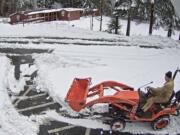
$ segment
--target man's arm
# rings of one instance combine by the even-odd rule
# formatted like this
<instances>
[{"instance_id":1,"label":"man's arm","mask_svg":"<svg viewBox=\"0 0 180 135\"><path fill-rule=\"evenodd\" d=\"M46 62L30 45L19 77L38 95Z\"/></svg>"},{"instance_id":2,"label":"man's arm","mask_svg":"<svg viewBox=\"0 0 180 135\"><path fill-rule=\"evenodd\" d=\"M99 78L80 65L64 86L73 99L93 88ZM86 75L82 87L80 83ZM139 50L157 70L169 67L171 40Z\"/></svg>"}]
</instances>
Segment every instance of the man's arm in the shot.
<instances>
[{"instance_id":1,"label":"man's arm","mask_svg":"<svg viewBox=\"0 0 180 135\"><path fill-rule=\"evenodd\" d=\"M163 92L164 86L162 87L158 87L156 88L150 87L151 94L155 96L155 95L159 95Z\"/></svg>"}]
</instances>

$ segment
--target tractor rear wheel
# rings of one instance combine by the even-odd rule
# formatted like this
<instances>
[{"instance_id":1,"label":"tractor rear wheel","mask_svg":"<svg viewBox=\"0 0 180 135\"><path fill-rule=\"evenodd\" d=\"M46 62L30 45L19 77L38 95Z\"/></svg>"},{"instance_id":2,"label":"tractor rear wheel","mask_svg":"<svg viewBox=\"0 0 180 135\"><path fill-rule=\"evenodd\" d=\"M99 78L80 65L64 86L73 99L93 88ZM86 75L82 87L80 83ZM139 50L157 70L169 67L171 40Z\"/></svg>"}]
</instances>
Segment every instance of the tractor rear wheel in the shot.
<instances>
[{"instance_id":1,"label":"tractor rear wheel","mask_svg":"<svg viewBox=\"0 0 180 135\"><path fill-rule=\"evenodd\" d=\"M151 123L152 128L155 130L159 130L165 128L170 122L170 117L168 116L162 116L156 119L156 120Z\"/></svg>"},{"instance_id":2,"label":"tractor rear wheel","mask_svg":"<svg viewBox=\"0 0 180 135\"><path fill-rule=\"evenodd\" d=\"M111 128L112 132L118 132L122 131L125 127L126 124L124 120L122 119L116 119L114 120L113 120L111 124Z\"/></svg>"}]
</instances>

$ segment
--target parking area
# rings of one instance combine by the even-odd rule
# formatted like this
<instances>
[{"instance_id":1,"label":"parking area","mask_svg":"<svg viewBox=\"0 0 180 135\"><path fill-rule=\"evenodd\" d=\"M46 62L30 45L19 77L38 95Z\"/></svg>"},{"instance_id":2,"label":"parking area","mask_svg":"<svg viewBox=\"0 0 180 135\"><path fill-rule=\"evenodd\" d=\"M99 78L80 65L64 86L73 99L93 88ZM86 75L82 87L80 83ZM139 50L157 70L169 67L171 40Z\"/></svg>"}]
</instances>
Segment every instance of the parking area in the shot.
<instances>
[{"instance_id":1,"label":"parking area","mask_svg":"<svg viewBox=\"0 0 180 135\"><path fill-rule=\"evenodd\" d=\"M43 90L37 89L37 85L36 78L38 75L38 69L35 70L34 70L29 74L25 74L22 76L27 78L24 87L24 88L18 95L14 93L9 89L8 90L9 95L14 106L19 113L26 116L36 115L40 115L47 110L55 110L60 116L62 112L59 111L62 106L60 104L53 100L53 99L49 94L48 92L44 92ZM49 121L48 123L44 123L39 127L39 131L38 135L109 135L113 133L110 131L104 131L101 129L92 129L70 124L64 122L58 121L52 120L54 121ZM14 75L13 75L16 80L20 79L20 74L23 74L20 70L21 66L25 64L29 66L26 67L31 68L32 66L36 66L34 63L35 60L29 55L19 54L21 55L13 55L7 56L10 60L12 64L13 67L14 65ZM125 134L131 134L129 133L121 133L122 135Z\"/></svg>"}]
</instances>

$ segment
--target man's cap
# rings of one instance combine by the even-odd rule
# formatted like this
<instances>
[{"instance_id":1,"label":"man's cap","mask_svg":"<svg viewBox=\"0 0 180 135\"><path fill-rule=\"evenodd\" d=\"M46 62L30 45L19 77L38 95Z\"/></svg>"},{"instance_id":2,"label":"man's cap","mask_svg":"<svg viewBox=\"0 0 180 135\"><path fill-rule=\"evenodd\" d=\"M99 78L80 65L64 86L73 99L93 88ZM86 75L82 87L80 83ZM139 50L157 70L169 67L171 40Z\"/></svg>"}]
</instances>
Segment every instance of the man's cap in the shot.
<instances>
[{"instance_id":1,"label":"man's cap","mask_svg":"<svg viewBox=\"0 0 180 135\"><path fill-rule=\"evenodd\" d=\"M172 78L172 73L173 72L169 71L165 74L168 78Z\"/></svg>"}]
</instances>

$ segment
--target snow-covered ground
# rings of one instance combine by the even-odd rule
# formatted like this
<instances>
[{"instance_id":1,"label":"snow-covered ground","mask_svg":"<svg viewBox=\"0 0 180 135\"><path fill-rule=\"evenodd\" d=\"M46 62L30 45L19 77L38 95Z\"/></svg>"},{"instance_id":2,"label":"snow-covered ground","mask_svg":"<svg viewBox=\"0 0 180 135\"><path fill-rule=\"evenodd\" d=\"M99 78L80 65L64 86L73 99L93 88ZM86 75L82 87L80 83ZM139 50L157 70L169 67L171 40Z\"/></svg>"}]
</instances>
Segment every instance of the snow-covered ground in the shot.
<instances>
[{"instance_id":1,"label":"snow-covered ground","mask_svg":"<svg viewBox=\"0 0 180 135\"><path fill-rule=\"evenodd\" d=\"M140 23L132 21L131 22L131 26L130 35L133 36L138 36L136 35L143 36L148 36L149 32L149 24L145 23ZM65 22L65 23L72 26L85 29L91 29L91 18L87 17L85 17L80 19L81 23L80 24L78 19L77 21ZM121 25L121 29L118 31L123 35L125 35L127 27L127 20L119 19L119 24ZM162 28L158 28L160 29L153 29L153 34L151 35L160 35L164 37L168 36L167 35L167 31ZM102 31L106 31L108 29L107 25L109 24L111 18L103 16L105 17L103 17L102 27ZM100 21L99 23L100 17L95 17L93 20L94 27L93 28L94 31L99 31L100 29ZM172 35L172 38L178 41L180 32L175 30L174 31Z\"/></svg>"},{"instance_id":2,"label":"snow-covered ground","mask_svg":"<svg viewBox=\"0 0 180 135\"><path fill-rule=\"evenodd\" d=\"M163 85L164 79L164 73L170 70L174 72L180 65L180 43L177 41L179 32L176 31L172 39L165 37L166 33L162 30L154 31L154 34L159 36L147 36L148 30L148 26L145 24L136 26L135 23L132 23L132 37L127 37L119 35L108 34L104 32L95 32L89 30L89 18L82 18L78 21L66 22L48 22L40 24L26 24L12 25L0 23L0 37L3 41L12 40L11 38L7 39L7 37L17 37L18 40L24 40L19 37L42 37L38 40L42 43L37 45L30 42L28 45L0 43L0 47L37 48L41 48L54 49L53 53L49 54L32 54L36 61L36 65L39 70L39 76L38 78L39 88L43 88L44 90L48 90L49 94L57 101L65 104L64 99L73 79L76 77L81 78L92 77L92 83L96 84L105 80L113 80L127 84L137 89L139 87L151 81L155 82L151 86L159 86ZM6 88L10 85L12 86L24 83L15 81L11 74L8 72L12 70L11 62L6 58L5 54L0 54L1 67L0 84L0 130L0 134L5 135L15 134L19 135L26 134L33 135L38 133L38 122L31 122L35 120L40 122L44 119L54 119L91 128L99 128L108 129L109 127L98 121L88 119L70 120L59 115L54 112L49 112L44 116L36 116L26 117L18 114L12 105L8 96ZM150 127L148 123L128 123L124 131L135 133L172 134L180 133L179 128L180 117L171 117L171 124L165 129L161 131L153 131ZM51 45L47 44L42 44L47 39L43 37L63 37L64 39L53 39L56 41L70 42L70 44L55 44ZM177 75L175 82L175 90L180 89L180 75ZM94 30L98 31L99 27L99 21L94 22ZM78 38L78 44L75 45L73 40L67 38ZM103 30L107 29L106 28L107 21L103 21ZM105 45L93 45L100 40ZM126 22L123 23L122 34L126 26ZM115 46L111 45L107 46L110 42L113 41ZM85 42L90 44L87 46L81 46ZM21 70L25 70L25 68L21 68ZM147 48L148 46L154 48ZM155 49L156 47L162 49ZM89 40L93 40L90 43ZM13 92L19 92L18 90Z\"/></svg>"},{"instance_id":3,"label":"snow-covered ground","mask_svg":"<svg viewBox=\"0 0 180 135\"><path fill-rule=\"evenodd\" d=\"M27 135L36 135L38 131L38 125L30 120L29 118L18 114L18 113L13 106L7 92L7 78L10 66L10 62L6 56L1 55L0 58L1 65L0 68L1 73L0 74L0 112L0 135L9 135L13 134L20 135L24 134Z\"/></svg>"}]
</instances>

